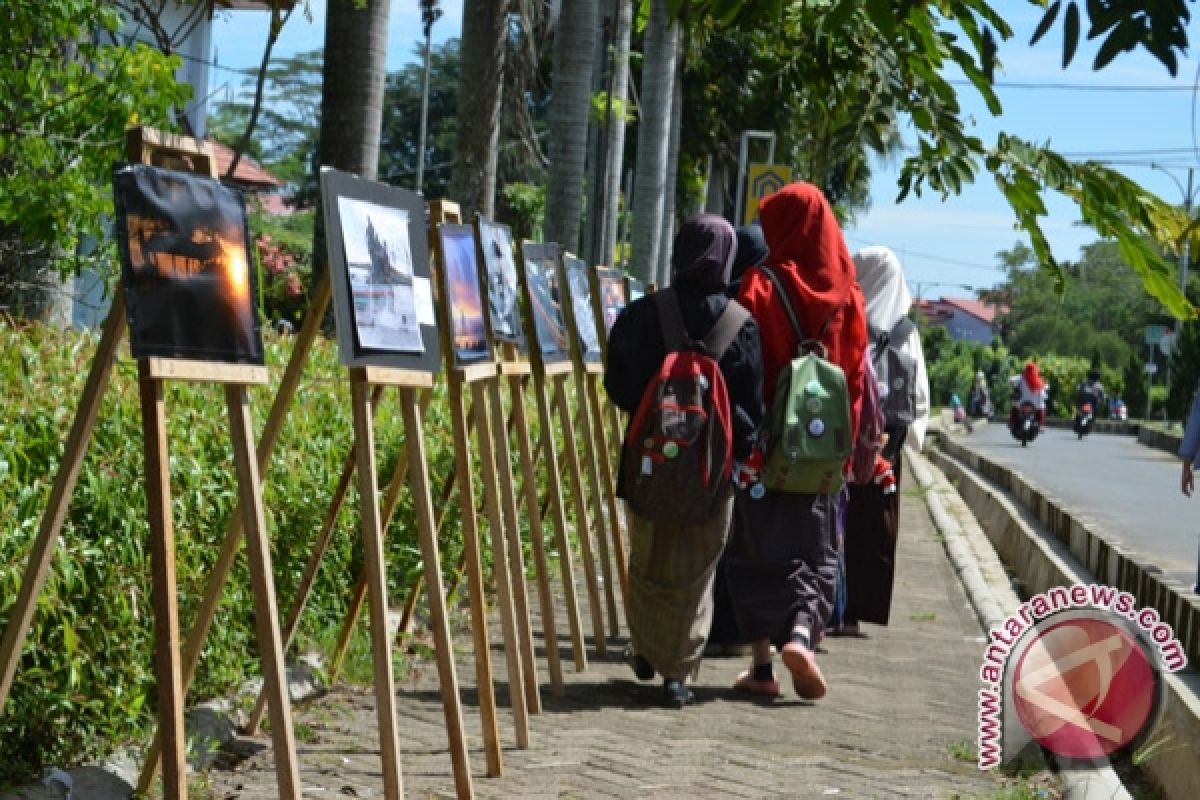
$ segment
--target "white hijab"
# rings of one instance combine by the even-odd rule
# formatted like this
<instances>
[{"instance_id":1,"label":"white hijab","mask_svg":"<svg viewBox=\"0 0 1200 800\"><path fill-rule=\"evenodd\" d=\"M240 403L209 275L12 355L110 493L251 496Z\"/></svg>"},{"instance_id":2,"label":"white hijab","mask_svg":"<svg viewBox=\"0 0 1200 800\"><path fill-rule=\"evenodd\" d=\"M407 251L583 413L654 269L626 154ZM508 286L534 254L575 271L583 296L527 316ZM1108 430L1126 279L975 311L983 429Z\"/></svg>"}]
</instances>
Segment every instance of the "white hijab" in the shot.
<instances>
[{"instance_id":1,"label":"white hijab","mask_svg":"<svg viewBox=\"0 0 1200 800\"><path fill-rule=\"evenodd\" d=\"M891 250L882 246L873 246L862 249L854 256L858 280L866 303L867 324L872 331L890 331L910 310L913 302L899 260ZM917 416L909 428L909 438L918 451L922 448L930 410L930 393L927 370L918 332L915 328L900 350L912 356L917 364L916 396Z\"/></svg>"}]
</instances>

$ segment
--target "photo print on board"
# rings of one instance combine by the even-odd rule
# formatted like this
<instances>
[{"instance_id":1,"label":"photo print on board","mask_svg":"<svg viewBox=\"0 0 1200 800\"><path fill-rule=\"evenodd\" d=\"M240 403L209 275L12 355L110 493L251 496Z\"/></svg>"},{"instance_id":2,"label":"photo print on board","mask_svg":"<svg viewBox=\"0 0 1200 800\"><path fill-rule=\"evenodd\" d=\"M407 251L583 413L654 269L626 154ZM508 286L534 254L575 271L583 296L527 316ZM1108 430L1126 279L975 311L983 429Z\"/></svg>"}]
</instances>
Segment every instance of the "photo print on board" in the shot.
<instances>
[{"instance_id":1,"label":"photo print on board","mask_svg":"<svg viewBox=\"0 0 1200 800\"><path fill-rule=\"evenodd\" d=\"M439 234L444 265L448 307L451 327L450 338L456 364L470 363L489 358L490 350L486 330L474 233L468 225L439 225Z\"/></svg>"},{"instance_id":2,"label":"photo print on board","mask_svg":"<svg viewBox=\"0 0 1200 800\"><path fill-rule=\"evenodd\" d=\"M412 257L409 242L409 216L407 210L388 207L351 197L338 197L337 208L342 232L348 280L353 300L352 309L354 330L360 347L367 350L397 351L407 353L423 353L425 349L417 315Z\"/></svg>"},{"instance_id":3,"label":"photo print on board","mask_svg":"<svg viewBox=\"0 0 1200 800\"><path fill-rule=\"evenodd\" d=\"M641 280L631 277L626 277L627 300L629 304L645 296L645 285Z\"/></svg>"},{"instance_id":4,"label":"photo print on board","mask_svg":"<svg viewBox=\"0 0 1200 800\"><path fill-rule=\"evenodd\" d=\"M610 332L617 318L626 305L626 277L617 270L602 268L596 269L598 298L603 323L606 333Z\"/></svg>"},{"instance_id":5,"label":"photo print on board","mask_svg":"<svg viewBox=\"0 0 1200 800\"><path fill-rule=\"evenodd\" d=\"M157 356L258 364L265 363L257 309L256 273L248 265L249 242L243 196L210 177L141 165L117 164L113 176L114 195L118 218L117 237L122 259L123 286L126 294L132 356L139 357Z\"/></svg>"},{"instance_id":6,"label":"photo print on board","mask_svg":"<svg viewBox=\"0 0 1200 800\"><path fill-rule=\"evenodd\" d=\"M481 217L478 220L478 235L485 268L488 293L488 316L493 336L499 340L524 345L519 304L519 288L513 243L509 227Z\"/></svg>"},{"instance_id":7,"label":"photo print on board","mask_svg":"<svg viewBox=\"0 0 1200 800\"><path fill-rule=\"evenodd\" d=\"M564 256L563 265L572 312L572 317L580 346L580 355L584 361L593 362L601 360L602 356L592 303L590 282L586 262L575 256Z\"/></svg>"},{"instance_id":8,"label":"photo print on board","mask_svg":"<svg viewBox=\"0 0 1200 800\"><path fill-rule=\"evenodd\" d=\"M538 244L525 244L522 249L528 293L529 307L540 351L544 360L561 360L570 356L570 345L561 303L561 293L558 285L557 248Z\"/></svg>"}]
</instances>

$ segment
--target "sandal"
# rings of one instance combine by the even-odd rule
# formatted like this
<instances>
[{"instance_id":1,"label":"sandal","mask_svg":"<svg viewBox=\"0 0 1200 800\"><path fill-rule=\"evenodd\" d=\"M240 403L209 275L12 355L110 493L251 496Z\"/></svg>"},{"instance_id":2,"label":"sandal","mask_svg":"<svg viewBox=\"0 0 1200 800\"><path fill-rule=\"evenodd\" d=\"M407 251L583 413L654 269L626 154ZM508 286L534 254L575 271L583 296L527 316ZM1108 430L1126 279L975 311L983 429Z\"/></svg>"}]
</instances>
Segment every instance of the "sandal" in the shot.
<instances>
[{"instance_id":1,"label":"sandal","mask_svg":"<svg viewBox=\"0 0 1200 800\"><path fill-rule=\"evenodd\" d=\"M797 695L803 699L814 700L819 699L827 693L827 684L817 663L813 651L796 642L790 642L783 647L781 655L784 664L792 675L794 689Z\"/></svg>"},{"instance_id":2,"label":"sandal","mask_svg":"<svg viewBox=\"0 0 1200 800\"><path fill-rule=\"evenodd\" d=\"M779 681L773 678L769 680L758 680L754 678L752 670L748 670L739 674L733 686L735 690L772 698L782 696L782 691Z\"/></svg>"}]
</instances>

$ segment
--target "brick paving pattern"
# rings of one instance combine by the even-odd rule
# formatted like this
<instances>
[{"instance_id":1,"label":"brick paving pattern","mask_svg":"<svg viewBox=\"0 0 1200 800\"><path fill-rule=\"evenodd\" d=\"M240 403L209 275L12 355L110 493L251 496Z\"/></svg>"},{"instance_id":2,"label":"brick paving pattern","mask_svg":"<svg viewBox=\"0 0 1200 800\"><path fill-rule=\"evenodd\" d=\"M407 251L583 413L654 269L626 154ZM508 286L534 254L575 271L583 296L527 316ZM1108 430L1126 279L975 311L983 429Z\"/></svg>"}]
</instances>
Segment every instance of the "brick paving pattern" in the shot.
<instances>
[{"instance_id":1,"label":"brick paving pattern","mask_svg":"<svg viewBox=\"0 0 1200 800\"><path fill-rule=\"evenodd\" d=\"M567 692L560 699L543 690L543 713L531 718L531 748L516 750L504 684L497 687L505 773L500 778L486 778L470 655L459 661L458 675L462 691L476 796L483 798L546 798L987 797L999 794L1005 782L954 755L976 742L975 718L982 631L949 564L919 495L904 493L898 571L891 627L865 626L870 638L826 640L820 660L831 687L827 697L814 705L797 701L779 662L775 662L787 693L775 702L755 702L729 688L749 659L707 659L695 684L697 703L679 712L658 707L660 683L639 684L618 656L624 643L610 643L608 661L589 654L589 670L574 674L566 636L561 639ZM295 710L296 722L312 729L298 745L304 797L382 797L382 782L371 690L340 687ZM435 671L431 665L397 682L404 786L408 798L455 797ZM246 755L208 773L213 798L233 800L276 796L268 738L235 741L233 748ZM492 661L499 681L503 681L504 658L497 648ZM455 640L465 648L470 638L459 632Z\"/></svg>"}]
</instances>

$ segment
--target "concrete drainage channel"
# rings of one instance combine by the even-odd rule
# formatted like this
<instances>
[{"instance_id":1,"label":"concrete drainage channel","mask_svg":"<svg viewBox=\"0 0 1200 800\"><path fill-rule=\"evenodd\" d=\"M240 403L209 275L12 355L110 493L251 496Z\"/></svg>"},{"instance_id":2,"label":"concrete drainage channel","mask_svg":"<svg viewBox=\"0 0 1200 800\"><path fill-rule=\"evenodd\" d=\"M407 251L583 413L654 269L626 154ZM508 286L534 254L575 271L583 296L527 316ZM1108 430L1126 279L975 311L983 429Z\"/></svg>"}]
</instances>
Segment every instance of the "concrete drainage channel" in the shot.
<instances>
[{"instance_id":1,"label":"concrete drainage channel","mask_svg":"<svg viewBox=\"0 0 1200 800\"><path fill-rule=\"evenodd\" d=\"M1150 738L1168 741L1140 766L1170 798L1200 798L1200 765L1191 743L1200 742L1200 645L1200 599L1186 588L1165 582L1154 567L1142 563L1087 529L1072 513L1025 482L1020 475L972 453L950 439L940 438L940 443L928 448L924 457L910 455L914 475L924 492L927 504L984 627L990 627L1015 612L1020 602L1003 565L1007 565L1026 598L1055 586L1099 582L1134 594L1140 607L1153 606L1173 629L1191 665L1179 673L1163 673L1164 705L1159 729ZM1061 769L1070 798L1130 797L1111 768L1088 768L1084 770Z\"/></svg>"}]
</instances>

